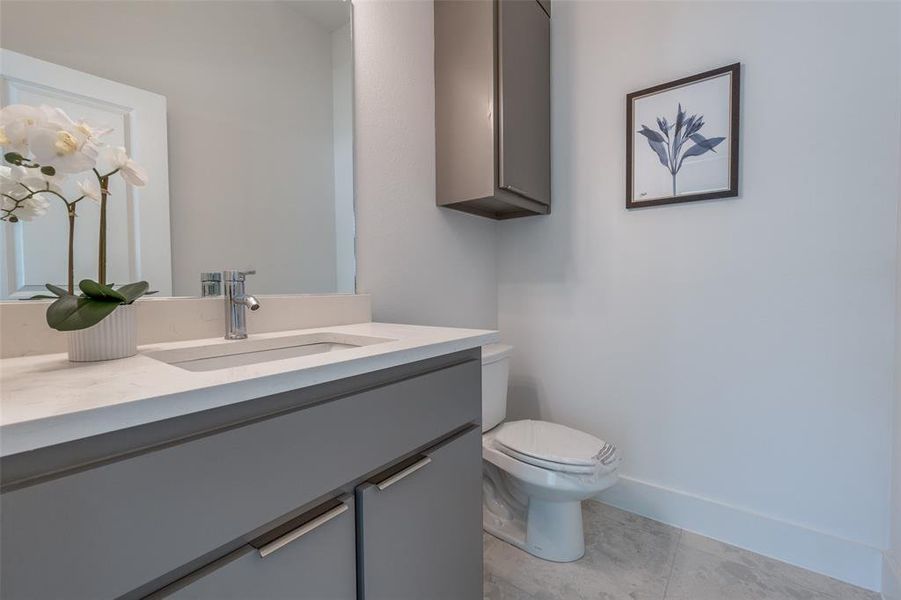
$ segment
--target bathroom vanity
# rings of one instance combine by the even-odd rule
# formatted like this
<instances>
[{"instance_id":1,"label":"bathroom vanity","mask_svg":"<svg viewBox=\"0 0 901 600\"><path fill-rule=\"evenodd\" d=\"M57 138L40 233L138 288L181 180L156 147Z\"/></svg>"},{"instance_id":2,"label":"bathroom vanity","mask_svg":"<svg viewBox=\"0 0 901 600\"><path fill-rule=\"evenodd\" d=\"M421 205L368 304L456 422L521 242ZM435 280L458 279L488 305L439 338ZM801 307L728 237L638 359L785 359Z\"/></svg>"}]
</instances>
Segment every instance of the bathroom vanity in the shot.
<instances>
[{"instance_id":1,"label":"bathroom vanity","mask_svg":"<svg viewBox=\"0 0 901 600\"><path fill-rule=\"evenodd\" d=\"M281 341L328 334L334 339L379 339L374 343L255 363L193 371L166 360L222 344L216 339L149 345L133 358L73 367L60 354L3 359L1 491L2 598L345 598L388 599L424 597L479 598L482 592L480 346L496 340L495 332L363 323L355 325L255 335L252 341L273 347Z\"/></svg>"}]
</instances>

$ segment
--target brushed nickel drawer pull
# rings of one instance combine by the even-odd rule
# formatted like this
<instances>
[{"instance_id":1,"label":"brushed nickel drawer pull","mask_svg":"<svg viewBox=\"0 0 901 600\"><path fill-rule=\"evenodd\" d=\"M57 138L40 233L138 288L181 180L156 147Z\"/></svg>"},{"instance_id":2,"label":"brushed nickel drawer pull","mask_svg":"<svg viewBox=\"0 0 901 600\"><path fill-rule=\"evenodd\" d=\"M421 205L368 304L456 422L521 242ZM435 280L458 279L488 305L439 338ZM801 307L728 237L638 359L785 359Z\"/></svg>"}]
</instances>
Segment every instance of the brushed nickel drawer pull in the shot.
<instances>
[{"instance_id":1,"label":"brushed nickel drawer pull","mask_svg":"<svg viewBox=\"0 0 901 600\"><path fill-rule=\"evenodd\" d=\"M433 460L429 457L425 457L406 468L391 476L376 485L380 491L384 490L394 484L429 464Z\"/></svg>"},{"instance_id":2,"label":"brushed nickel drawer pull","mask_svg":"<svg viewBox=\"0 0 901 600\"><path fill-rule=\"evenodd\" d=\"M308 522L265 545L258 549L260 556L264 558L269 555L317 528L329 521L342 514L348 510L348 506L342 503L338 506L309 521Z\"/></svg>"}]
</instances>

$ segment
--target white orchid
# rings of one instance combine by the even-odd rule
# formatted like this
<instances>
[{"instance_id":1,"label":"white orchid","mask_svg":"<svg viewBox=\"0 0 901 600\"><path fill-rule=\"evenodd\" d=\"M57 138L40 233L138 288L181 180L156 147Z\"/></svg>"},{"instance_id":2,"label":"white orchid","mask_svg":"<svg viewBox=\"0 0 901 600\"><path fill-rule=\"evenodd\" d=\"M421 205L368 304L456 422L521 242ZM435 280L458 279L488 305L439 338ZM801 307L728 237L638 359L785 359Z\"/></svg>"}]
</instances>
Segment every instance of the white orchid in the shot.
<instances>
[{"instance_id":1,"label":"white orchid","mask_svg":"<svg viewBox=\"0 0 901 600\"><path fill-rule=\"evenodd\" d=\"M20 187L24 186L31 190L51 190L60 193L62 192L60 185L64 180L63 176L57 174L51 175L44 174L38 167L11 166L10 169L9 177L21 184Z\"/></svg>"},{"instance_id":2,"label":"white orchid","mask_svg":"<svg viewBox=\"0 0 901 600\"><path fill-rule=\"evenodd\" d=\"M77 182L77 185L82 195L99 204L102 199L101 189L99 183L94 179L88 179Z\"/></svg>"},{"instance_id":3,"label":"white orchid","mask_svg":"<svg viewBox=\"0 0 901 600\"><path fill-rule=\"evenodd\" d=\"M3 213L1 218L10 222L29 221L46 213L50 203L38 193L30 196L24 199L17 200L4 196L0 205L0 212Z\"/></svg>"},{"instance_id":4,"label":"white orchid","mask_svg":"<svg viewBox=\"0 0 901 600\"><path fill-rule=\"evenodd\" d=\"M96 144L100 144L100 139L112 131L112 128L100 129L96 128L85 121L81 120L75 124L76 128L90 139Z\"/></svg>"},{"instance_id":5,"label":"white orchid","mask_svg":"<svg viewBox=\"0 0 901 600\"><path fill-rule=\"evenodd\" d=\"M50 203L43 194L33 188L26 188L21 180L22 172L17 172L17 168L9 168L3 167L0 172L0 219L12 222L23 221L29 221L46 213ZM26 177L31 175L26 173Z\"/></svg>"},{"instance_id":6,"label":"white orchid","mask_svg":"<svg viewBox=\"0 0 901 600\"><path fill-rule=\"evenodd\" d=\"M146 171L128 156L124 147L115 147L109 146L104 149L100 160L109 168L110 172L117 171L128 184L135 186L142 186L146 185L148 178Z\"/></svg>"},{"instance_id":7,"label":"white orchid","mask_svg":"<svg viewBox=\"0 0 901 600\"><path fill-rule=\"evenodd\" d=\"M49 166L63 173L76 173L91 169L95 166L98 154L97 131L83 123L76 123L63 111L58 108L43 107L47 119L43 125L30 128L27 137L28 147L36 162L43 166Z\"/></svg>"},{"instance_id":8,"label":"white orchid","mask_svg":"<svg viewBox=\"0 0 901 600\"><path fill-rule=\"evenodd\" d=\"M11 196L20 197L19 194L28 194L27 190L20 185L16 177L13 176L11 167L0 167L0 193L4 196Z\"/></svg>"},{"instance_id":9,"label":"white orchid","mask_svg":"<svg viewBox=\"0 0 901 600\"><path fill-rule=\"evenodd\" d=\"M148 177L146 171L127 155L125 148L108 146L99 139L111 130L97 128L84 121L75 121L61 109L47 106L10 105L0 110L0 145L7 151L3 156L10 166L0 166L0 221L27 221L46 213L51 201L60 201L66 208L69 228L68 292L74 294L74 262L73 245L77 203L86 198L100 204L98 279L100 285L106 285L106 223L109 177L118 172L126 183L135 186L147 185ZM80 196L70 199L61 186L68 175L92 170L89 176L76 182Z\"/></svg>"},{"instance_id":10,"label":"white orchid","mask_svg":"<svg viewBox=\"0 0 901 600\"><path fill-rule=\"evenodd\" d=\"M48 189L48 183L41 177L39 172L35 174L32 169L27 169L22 167L14 166L12 167L4 167L0 173L0 193L6 196L11 196L17 199L24 197L35 191Z\"/></svg>"},{"instance_id":11,"label":"white orchid","mask_svg":"<svg viewBox=\"0 0 901 600\"><path fill-rule=\"evenodd\" d=\"M40 108L19 104L4 106L0 111L0 145L12 152L26 153L28 148L28 135L31 130L37 127L43 127L46 123L47 119L45 111Z\"/></svg>"}]
</instances>

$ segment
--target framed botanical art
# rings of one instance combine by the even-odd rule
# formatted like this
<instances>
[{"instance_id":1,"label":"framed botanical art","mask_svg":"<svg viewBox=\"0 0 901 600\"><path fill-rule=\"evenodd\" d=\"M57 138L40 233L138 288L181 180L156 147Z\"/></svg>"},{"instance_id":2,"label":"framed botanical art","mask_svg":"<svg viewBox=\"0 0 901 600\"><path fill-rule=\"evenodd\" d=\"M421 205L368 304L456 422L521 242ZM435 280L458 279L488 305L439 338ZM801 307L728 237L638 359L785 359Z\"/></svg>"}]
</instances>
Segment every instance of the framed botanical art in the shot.
<instances>
[{"instance_id":1,"label":"framed botanical art","mask_svg":"<svg viewBox=\"0 0 901 600\"><path fill-rule=\"evenodd\" d=\"M740 88L740 62L720 68L642 90L627 95L627 119L626 208L633 208L737 196L739 172Z\"/></svg>"}]
</instances>

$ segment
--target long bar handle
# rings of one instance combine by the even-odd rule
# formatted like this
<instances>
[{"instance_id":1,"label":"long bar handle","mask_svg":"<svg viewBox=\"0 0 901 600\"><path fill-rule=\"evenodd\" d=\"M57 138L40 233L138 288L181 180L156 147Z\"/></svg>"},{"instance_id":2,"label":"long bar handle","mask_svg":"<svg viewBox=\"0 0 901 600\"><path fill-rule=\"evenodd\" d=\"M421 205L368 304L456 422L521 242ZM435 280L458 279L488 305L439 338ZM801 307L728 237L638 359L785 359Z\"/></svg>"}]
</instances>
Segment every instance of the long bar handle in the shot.
<instances>
[{"instance_id":1,"label":"long bar handle","mask_svg":"<svg viewBox=\"0 0 901 600\"><path fill-rule=\"evenodd\" d=\"M349 507L343 503L338 506L307 522L295 529L259 548L259 555L264 558L269 555L294 541L347 511Z\"/></svg>"},{"instance_id":2,"label":"long bar handle","mask_svg":"<svg viewBox=\"0 0 901 600\"><path fill-rule=\"evenodd\" d=\"M433 460L427 456L377 484L378 489L382 491L401 480L429 464Z\"/></svg>"}]
</instances>

